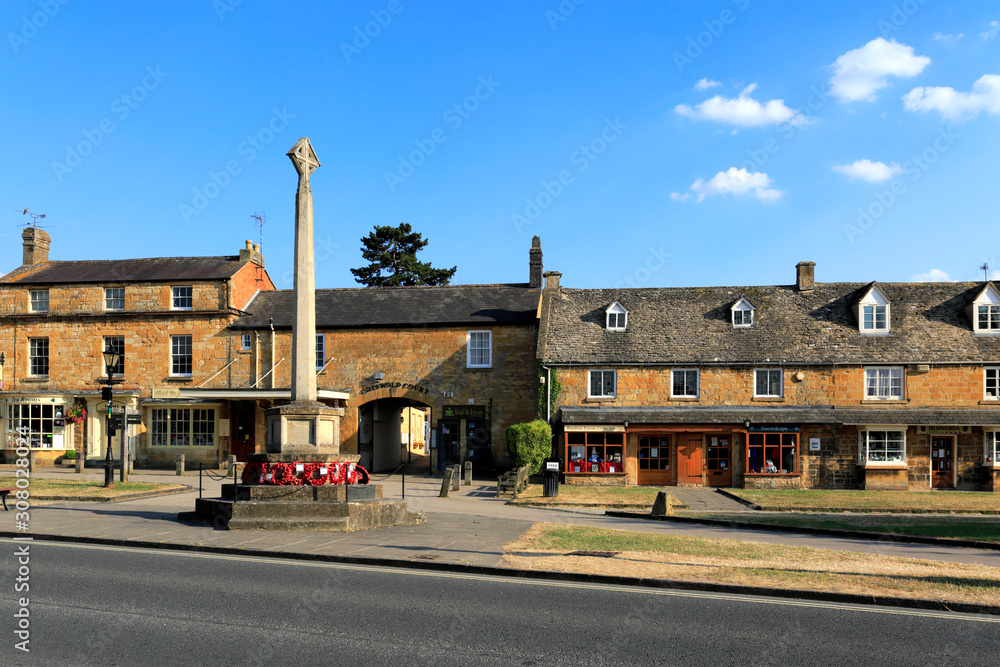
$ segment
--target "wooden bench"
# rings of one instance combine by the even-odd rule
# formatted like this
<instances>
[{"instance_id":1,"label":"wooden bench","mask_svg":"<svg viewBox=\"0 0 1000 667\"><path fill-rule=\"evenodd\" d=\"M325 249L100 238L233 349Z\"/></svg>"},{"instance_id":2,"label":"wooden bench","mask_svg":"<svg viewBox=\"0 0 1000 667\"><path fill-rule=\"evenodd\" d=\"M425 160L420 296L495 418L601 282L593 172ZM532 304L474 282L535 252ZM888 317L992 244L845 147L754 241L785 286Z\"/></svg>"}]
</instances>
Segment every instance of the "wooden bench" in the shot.
<instances>
[{"instance_id":1,"label":"wooden bench","mask_svg":"<svg viewBox=\"0 0 1000 667\"><path fill-rule=\"evenodd\" d=\"M510 494L515 497L527 487L530 473L530 465L525 465L520 468L511 470L504 473L498 478L496 497L503 495Z\"/></svg>"},{"instance_id":2,"label":"wooden bench","mask_svg":"<svg viewBox=\"0 0 1000 667\"><path fill-rule=\"evenodd\" d=\"M8 495L17 489L11 488L6 488L4 489L0 489L0 500L2 500L3 506L5 511L9 511L6 501Z\"/></svg>"}]
</instances>

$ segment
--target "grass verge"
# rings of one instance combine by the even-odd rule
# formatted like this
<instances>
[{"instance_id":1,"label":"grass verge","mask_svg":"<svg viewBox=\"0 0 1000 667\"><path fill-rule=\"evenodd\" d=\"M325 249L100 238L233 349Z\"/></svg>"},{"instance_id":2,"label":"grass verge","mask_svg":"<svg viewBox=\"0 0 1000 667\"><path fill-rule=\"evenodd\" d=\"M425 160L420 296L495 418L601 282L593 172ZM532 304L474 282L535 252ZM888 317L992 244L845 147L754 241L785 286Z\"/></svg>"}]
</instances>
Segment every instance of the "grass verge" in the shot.
<instances>
[{"instance_id":1,"label":"grass verge","mask_svg":"<svg viewBox=\"0 0 1000 667\"><path fill-rule=\"evenodd\" d=\"M534 525L523 537L505 547L504 561L511 567L530 569L663 579L874 596L888 596L997 606L1000 599L1000 568L762 543L664 535L543 523ZM566 555L575 551L595 551L618 552L611 558Z\"/></svg>"},{"instance_id":2,"label":"grass verge","mask_svg":"<svg viewBox=\"0 0 1000 667\"><path fill-rule=\"evenodd\" d=\"M973 492L942 491L922 492L907 491L903 492L846 490L765 490L727 489L728 492L754 504L757 509L768 511L874 512L925 513L977 513L1000 514L1000 494Z\"/></svg>"},{"instance_id":3,"label":"grass verge","mask_svg":"<svg viewBox=\"0 0 1000 667\"><path fill-rule=\"evenodd\" d=\"M744 514L713 513L698 515L703 517L739 523L791 526L806 529L817 528L866 531L889 534L1000 543L1000 518L991 517L951 515L941 516L894 514L798 514L784 513L766 514L762 513Z\"/></svg>"},{"instance_id":4,"label":"grass verge","mask_svg":"<svg viewBox=\"0 0 1000 667\"><path fill-rule=\"evenodd\" d=\"M560 485L558 497L543 497L543 485L531 484L510 503L514 505L600 507L623 509L650 509L660 489L653 487L627 487ZM675 506L680 505L679 501L671 495L668 501Z\"/></svg>"},{"instance_id":5,"label":"grass verge","mask_svg":"<svg viewBox=\"0 0 1000 667\"><path fill-rule=\"evenodd\" d=\"M113 488L104 488L104 482L92 480L72 480L31 477L28 489L32 500L46 500L70 498L83 500L92 499L113 499L146 492L164 492L189 488L182 485L139 482L116 482ZM0 476L0 488L16 488L16 477ZM8 500L9 506L12 495Z\"/></svg>"}]
</instances>

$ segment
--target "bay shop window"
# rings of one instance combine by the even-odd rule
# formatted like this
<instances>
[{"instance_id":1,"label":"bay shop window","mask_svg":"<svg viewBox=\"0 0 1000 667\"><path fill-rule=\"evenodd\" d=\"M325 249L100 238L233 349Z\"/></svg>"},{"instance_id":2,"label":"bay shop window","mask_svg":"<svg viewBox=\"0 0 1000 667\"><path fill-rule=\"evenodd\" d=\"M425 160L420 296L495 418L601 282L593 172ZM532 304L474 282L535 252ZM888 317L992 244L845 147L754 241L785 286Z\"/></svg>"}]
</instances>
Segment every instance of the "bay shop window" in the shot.
<instances>
[{"instance_id":1,"label":"bay shop window","mask_svg":"<svg viewBox=\"0 0 1000 667\"><path fill-rule=\"evenodd\" d=\"M565 473L570 474L598 473L625 474L625 464L624 431L615 432L591 431L570 431L565 433Z\"/></svg>"}]
</instances>

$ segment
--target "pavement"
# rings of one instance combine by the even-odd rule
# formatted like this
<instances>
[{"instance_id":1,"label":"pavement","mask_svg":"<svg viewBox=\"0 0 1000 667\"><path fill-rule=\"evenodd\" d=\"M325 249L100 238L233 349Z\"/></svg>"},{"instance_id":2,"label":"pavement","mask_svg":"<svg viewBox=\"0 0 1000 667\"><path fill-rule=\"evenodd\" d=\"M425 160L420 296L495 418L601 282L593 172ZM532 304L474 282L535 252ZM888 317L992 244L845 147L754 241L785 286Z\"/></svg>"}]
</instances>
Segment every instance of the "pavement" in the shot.
<instances>
[{"instance_id":1,"label":"pavement","mask_svg":"<svg viewBox=\"0 0 1000 667\"><path fill-rule=\"evenodd\" d=\"M432 562L493 567L503 565L504 546L518 538L537 521L657 533L764 542L1000 567L1000 551L859 539L720 526L659 522L607 516L599 509L515 507L495 497L495 482L479 479L444 498L439 497L441 478L413 475L373 476L373 482L382 484L385 498L405 498L411 511L423 511L428 519L425 524L346 533L231 531L196 522L178 520L177 513L192 510L199 493L198 472L178 477L172 470L143 470L129 476L131 481L186 484L192 488L185 493L112 503L58 501L30 506L28 534L40 539L48 535L64 539L85 539L168 545L178 548L228 548L252 552L364 558L404 562ZM669 490L693 509L746 513L748 508L710 489L678 489ZM78 476L73 469L37 469L32 477L103 480L103 470L89 469ZM221 470L201 477L203 497L220 497ZM0 513L0 533L18 535L14 511Z\"/></svg>"}]
</instances>

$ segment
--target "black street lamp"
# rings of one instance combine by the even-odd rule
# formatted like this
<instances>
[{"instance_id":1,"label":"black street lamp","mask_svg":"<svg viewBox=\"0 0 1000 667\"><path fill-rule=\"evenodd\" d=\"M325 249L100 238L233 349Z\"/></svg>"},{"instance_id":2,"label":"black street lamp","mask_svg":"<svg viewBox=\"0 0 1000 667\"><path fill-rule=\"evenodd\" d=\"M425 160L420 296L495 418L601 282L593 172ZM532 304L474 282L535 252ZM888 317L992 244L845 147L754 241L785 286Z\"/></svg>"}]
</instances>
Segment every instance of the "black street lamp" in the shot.
<instances>
[{"instance_id":1,"label":"black street lamp","mask_svg":"<svg viewBox=\"0 0 1000 667\"><path fill-rule=\"evenodd\" d=\"M105 463L105 488L110 488L114 486L113 476L112 431L112 400L113 370L120 362L124 355L109 348L102 352L107 374L106 387L102 389L102 399L107 401L107 443Z\"/></svg>"}]
</instances>

